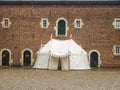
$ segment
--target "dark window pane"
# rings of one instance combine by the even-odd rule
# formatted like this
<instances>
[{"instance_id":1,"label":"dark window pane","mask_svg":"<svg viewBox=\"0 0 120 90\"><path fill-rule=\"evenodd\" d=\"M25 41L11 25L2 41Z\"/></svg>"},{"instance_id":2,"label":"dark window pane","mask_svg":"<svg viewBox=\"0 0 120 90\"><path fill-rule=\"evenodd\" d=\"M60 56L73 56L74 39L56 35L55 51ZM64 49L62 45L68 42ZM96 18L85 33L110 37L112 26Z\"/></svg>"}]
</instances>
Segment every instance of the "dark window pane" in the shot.
<instances>
[{"instance_id":1,"label":"dark window pane","mask_svg":"<svg viewBox=\"0 0 120 90\"><path fill-rule=\"evenodd\" d=\"M64 20L60 20L58 23L58 35L66 35L66 24Z\"/></svg>"},{"instance_id":2,"label":"dark window pane","mask_svg":"<svg viewBox=\"0 0 120 90\"><path fill-rule=\"evenodd\" d=\"M116 54L120 54L120 47L116 47Z\"/></svg>"},{"instance_id":3,"label":"dark window pane","mask_svg":"<svg viewBox=\"0 0 120 90\"><path fill-rule=\"evenodd\" d=\"M46 28L47 26L47 21L45 20L43 20L43 27Z\"/></svg>"},{"instance_id":4,"label":"dark window pane","mask_svg":"<svg viewBox=\"0 0 120 90\"><path fill-rule=\"evenodd\" d=\"M76 22L76 26L79 27L80 27L80 21L78 19Z\"/></svg>"},{"instance_id":5,"label":"dark window pane","mask_svg":"<svg viewBox=\"0 0 120 90\"><path fill-rule=\"evenodd\" d=\"M4 25L7 26L8 26L8 19L5 19L4 21Z\"/></svg>"},{"instance_id":6,"label":"dark window pane","mask_svg":"<svg viewBox=\"0 0 120 90\"><path fill-rule=\"evenodd\" d=\"M116 20L116 27L120 27L120 20Z\"/></svg>"}]
</instances>

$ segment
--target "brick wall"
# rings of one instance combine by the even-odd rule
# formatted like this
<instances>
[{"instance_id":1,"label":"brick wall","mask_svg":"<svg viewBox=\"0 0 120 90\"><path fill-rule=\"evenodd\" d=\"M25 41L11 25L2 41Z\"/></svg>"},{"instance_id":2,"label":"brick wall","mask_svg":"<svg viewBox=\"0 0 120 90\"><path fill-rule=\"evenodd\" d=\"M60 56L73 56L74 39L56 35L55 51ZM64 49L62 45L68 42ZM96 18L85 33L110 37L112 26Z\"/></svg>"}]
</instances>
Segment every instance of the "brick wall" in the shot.
<instances>
[{"instance_id":1,"label":"brick wall","mask_svg":"<svg viewBox=\"0 0 120 90\"><path fill-rule=\"evenodd\" d=\"M0 50L4 48L6 48L10 49L12 53L13 65L18 64L20 64L21 53L23 49L28 48L32 50L33 52L33 57L35 61L36 59L36 53L42 43L46 43L49 39L52 32L54 38L58 38L55 36L55 32L54 28L56 24L57 19L63 17L68 21L69 30L68 31L68 37L67 37L63 39L67 39L71 33L73 35L73 39L85 49L88 53L92 50L98 50L100 53L100 59L102 62L101 67L120 67L120 56L114 56L112 50L114 45L120 45L120 30L115 30L114 26L112 24L114 20L114 18L120 18L120 7L119 5L115 6L106 6L98 5L100 6L94 5L85 5L61 5L32 5L1 5L0 8L0 23L3 17L9 17L12 22L11 26L8 30L4 30L0 24ZM73 23L75 18L76 20L77 18L81 18L84 24L82 28L80 29L75 29ZM41 28L40 24L41 18L48 18L49 23L50 23L49 27L45 30ZM62 39L64 38L60 38L58 39Z\"/></svg>"}]
</instances>

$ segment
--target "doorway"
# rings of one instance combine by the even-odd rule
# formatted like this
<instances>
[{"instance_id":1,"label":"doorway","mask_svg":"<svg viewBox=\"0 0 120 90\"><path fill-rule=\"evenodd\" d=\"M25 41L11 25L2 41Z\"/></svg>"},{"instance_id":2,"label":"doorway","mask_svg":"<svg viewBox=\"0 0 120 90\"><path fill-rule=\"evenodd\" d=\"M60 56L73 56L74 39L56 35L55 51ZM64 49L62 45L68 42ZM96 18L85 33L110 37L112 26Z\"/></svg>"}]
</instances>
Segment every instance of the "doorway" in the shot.
<instances>
[{"instance_id":1,"label":"doorway","mask_svg":"<svg viewBox=\"0 0 120 90\"><path fill-rule=\"evenodd\" d=\"M23 56L23 66L31 66L31 52L29 50L25 50L23 54L24 58Z\"/></svg>"},{"instance_id":2,"label":"doorway","mask_svg":"<svg viewBox=\"0 0 120 90\"><path fill-rule=\"evenodd\" d=\"M58 64L58 70L62 70L61 61L60 57L59 59Z\"/></svg>"},{"instance_id":3,"label":"doorway","mask_svg":"<svg viewBox=\"0 0 120 90\"><path fill-rule=\"evenodd\" d=\"M92 52L90 55L90 67L93 68L98 68L98 53L96 52Z\"/></svg>"},{"instance_id":4,"label":"doorway","mask_svg":"<svg viewBox=\"0 0 120 90\"><path fill-rule=\"evenodd\" d=\"M9 66L9 62L10 56L9 52L6 50L5 49L2 53L2 66Z\"/></svg>"}]
</instances>

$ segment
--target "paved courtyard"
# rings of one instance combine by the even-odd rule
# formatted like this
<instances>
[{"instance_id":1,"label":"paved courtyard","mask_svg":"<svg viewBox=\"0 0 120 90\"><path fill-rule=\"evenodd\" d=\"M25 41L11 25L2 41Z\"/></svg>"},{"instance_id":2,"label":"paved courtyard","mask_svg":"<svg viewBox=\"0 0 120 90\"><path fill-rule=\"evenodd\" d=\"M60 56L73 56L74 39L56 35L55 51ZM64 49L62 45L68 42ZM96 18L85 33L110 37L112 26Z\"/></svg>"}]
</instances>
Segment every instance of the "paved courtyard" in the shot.
<instances>
[{"instance_id":1,"label":"paved courtyard","mask_svg":"<svg viewBox=\"0 0 120 90\"><path fill-rule=\"evenodd\" d=\"M94 69L90 70L72 71L58 71L42 70L38 69L24 68L14 68L10 67L8 68L0 68L0 90L120 90L120 69Z\"/></svg>"}]
</instances>

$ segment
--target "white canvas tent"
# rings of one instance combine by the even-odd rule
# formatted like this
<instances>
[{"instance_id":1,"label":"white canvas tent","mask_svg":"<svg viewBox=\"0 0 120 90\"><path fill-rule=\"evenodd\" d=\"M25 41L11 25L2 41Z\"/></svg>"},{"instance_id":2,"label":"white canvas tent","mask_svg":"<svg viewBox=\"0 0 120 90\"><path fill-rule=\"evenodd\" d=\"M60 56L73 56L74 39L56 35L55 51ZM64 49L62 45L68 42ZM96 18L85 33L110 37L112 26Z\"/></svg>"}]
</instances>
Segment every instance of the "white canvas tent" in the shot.
<instances>
[{"instance_id":1,"label":"white canvas tent","mask_svg":"<svg viewBox=\"0 0 120 90\"><path fill-rule=\"evenodd\" d=\"M38 50L37 55L37 59L33 68L39 68L44 69L57 70L60 62L61 68L61 70L75 70L86 69L90 69L90 68L87 57L87 52L80 47L76 42L71 39L67 40L61 40L51 39L46 45Z\"/></svg>"}]
</instances>

